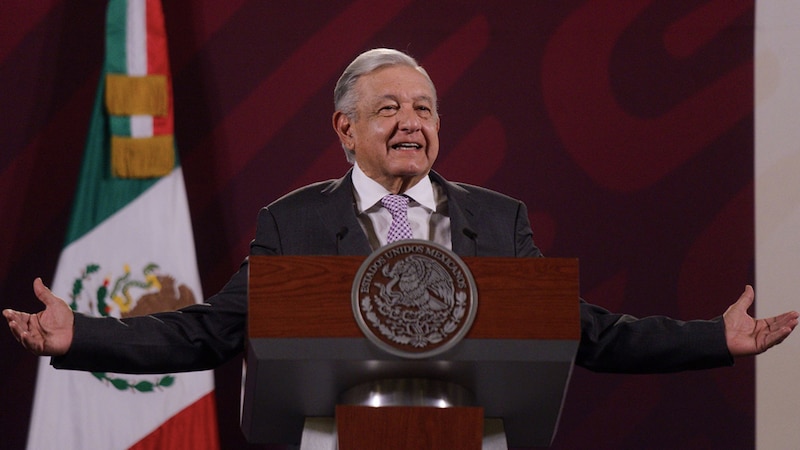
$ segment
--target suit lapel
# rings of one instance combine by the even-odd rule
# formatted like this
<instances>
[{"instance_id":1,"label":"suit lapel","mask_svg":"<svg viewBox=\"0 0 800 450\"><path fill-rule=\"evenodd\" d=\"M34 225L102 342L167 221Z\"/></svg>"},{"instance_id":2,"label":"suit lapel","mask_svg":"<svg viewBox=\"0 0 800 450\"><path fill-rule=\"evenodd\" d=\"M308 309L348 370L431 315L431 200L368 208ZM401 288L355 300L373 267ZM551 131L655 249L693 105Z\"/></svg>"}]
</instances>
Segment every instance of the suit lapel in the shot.
<instances>
[{"instance_id":1,"label":"suit lapel","mask_svg":"<svg viewBox=\"0 0 800 450\"><path fill-rule=\"evenodd\" d=\"M432 180L442 186L447 197L448 213L450 218L451 228L451 242L453 252L459 255L466 256L477 256L477 248L475 228L471 223L474 218L473 205L469 196L469 192L456 184L447 181L440 175L434 171L430 171L430 175Z\"/></svg>"},{"instance_id":2,"label":"suit lapel","mask_svg":"<svg viewBox=\"0 0 800 450\"><path fill-rule=\"evenodd\" d=\"M321 191L321 195L328 197L318 210L319 218L326 228L335 230L337 242L337 254L342 255L369 255L372 250L356 216L356 207L354 203L353 188L351 175L352 169L342 178L331 184Z\"/></svg>"}]
</instances>

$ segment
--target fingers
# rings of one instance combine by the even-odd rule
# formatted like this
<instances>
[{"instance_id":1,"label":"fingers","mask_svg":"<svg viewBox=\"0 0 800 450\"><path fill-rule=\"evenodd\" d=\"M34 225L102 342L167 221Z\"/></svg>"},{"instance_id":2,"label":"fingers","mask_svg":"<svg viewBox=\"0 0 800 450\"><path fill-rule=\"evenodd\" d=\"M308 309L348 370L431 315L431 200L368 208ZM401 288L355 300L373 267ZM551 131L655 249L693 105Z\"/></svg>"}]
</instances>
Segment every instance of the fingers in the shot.
<instances>
[{"instance_id":1,"label":"fingers","mask_svg":"<svg viewBox=\"0 0 800 450\"><path fill-rule=\"evenodd\" d=\"M27 327L23 327L23 325L27 325L28 319L26 318L27 314L9 309L3 310L3 315L7 320L10 331L17 341L23 344L23 346L27 348L24 341L27 335Z\"/></svg>"},{"instance_id":2,"label":"fingers","mask_svg":"<svg viewBox=\"0 0 800 450\"><path fill-rule=\"evenodd\" d=\"M798 323L798 313L791 311L768 319L764 319L763 322L766 326L762 328L762 333L763 344L759 351L763 352L770 348L783 342L792 332Z\"/></svg>"},{"instance_id":3,"label":"fingers","mask_svg":"<svg viewBox=\"0 0 800 450\"><path fill-rule=\"evenodd\" d=\"M3 310L3 315L6 319L12 331L16 330L20 330L20 323L26 323L27 319L25 319L26 314L10 309Z\"/></svg>"},{"instance_id":4,"label":"fingers","mask_svg":"<svg viewBox=\"0 0 800 450\"><path fill-rule=\"evenodd\" d=\"M5 317L8 322L13 322L11 321L16 320L17 316L19 313L13 310L9 309L6 309L2 311L3 316Z\"/></svg>"},{"instance_id":5,"label":"fingers","mask_svg":"<svg viewBox=\"0 0 800 450\"><path fill-rule=\"evenodd\" d=\"M771 329L787 329L790 333L798 324L798 312L791 311L779 315L767 320Z\"/></svg>"},{"instance_id":6,"label":"fingers","mask_svg":"<svg viewBox=\"0 0 800 450\"><path fill-rule=\"evenodd\" d=\"M781 343L787 338L792 331L792 328L788 327L782 327L778 329L769 333L766 337L766 346L765 350Z\"/></svg>"},{"instance_id":7,"label":"fingers","mask_svg":"<svg viewBox=\"0 0 800 450\"><path fill-rule=\"evenodd\" d=\"M8 321L9 329L17 341L27 350L39 356L43 355L45 342L42 335L41 326L38 315L20 312L8 309L3 311L4 316Z\"/></svg>"}]
</instances>

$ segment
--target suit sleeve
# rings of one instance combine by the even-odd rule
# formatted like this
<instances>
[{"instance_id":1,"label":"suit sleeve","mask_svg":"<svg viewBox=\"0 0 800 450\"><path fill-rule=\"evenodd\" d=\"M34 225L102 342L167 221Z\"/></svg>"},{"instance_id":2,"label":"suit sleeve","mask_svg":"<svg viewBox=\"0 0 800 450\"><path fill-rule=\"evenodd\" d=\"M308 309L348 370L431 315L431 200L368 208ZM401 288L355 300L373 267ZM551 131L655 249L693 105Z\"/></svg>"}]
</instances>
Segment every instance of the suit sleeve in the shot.
<instances>
[{"instance_id":1,"label":"suit sleeve","mask_svg":"<svg viewBox=\"0 0 800 450\"><path fill-rule=\"evenodd\" d=\"M598 306L581 301L580 309L581 323L581 338L575 364L597 372L638 373L665 373L733 365L733 359L728 350L725 338L724 323L721 317L710 320L682 321L663 316L654 316L639 318L624 314L614 314Z\"/></svg>"}]
</instances>

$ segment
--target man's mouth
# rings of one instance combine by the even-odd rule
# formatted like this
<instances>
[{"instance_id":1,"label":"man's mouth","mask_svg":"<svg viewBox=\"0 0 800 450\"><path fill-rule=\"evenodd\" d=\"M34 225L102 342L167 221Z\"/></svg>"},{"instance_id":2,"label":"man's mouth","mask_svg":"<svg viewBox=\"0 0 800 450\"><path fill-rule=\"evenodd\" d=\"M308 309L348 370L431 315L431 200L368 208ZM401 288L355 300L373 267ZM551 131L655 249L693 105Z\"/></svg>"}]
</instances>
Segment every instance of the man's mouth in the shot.
<instances>
[{"instance_id":1,"label":"man's mouth","mask_svg":"<svg viewBox=\"0 0 800 450\"><path fill-rule=\"evenodd\" d=\"M391 146L392 149L400 150L413 149L419 149L423 147L420 144L408 142L404 142L402 143L398 143Z\"/></svg>"}]
</instances>

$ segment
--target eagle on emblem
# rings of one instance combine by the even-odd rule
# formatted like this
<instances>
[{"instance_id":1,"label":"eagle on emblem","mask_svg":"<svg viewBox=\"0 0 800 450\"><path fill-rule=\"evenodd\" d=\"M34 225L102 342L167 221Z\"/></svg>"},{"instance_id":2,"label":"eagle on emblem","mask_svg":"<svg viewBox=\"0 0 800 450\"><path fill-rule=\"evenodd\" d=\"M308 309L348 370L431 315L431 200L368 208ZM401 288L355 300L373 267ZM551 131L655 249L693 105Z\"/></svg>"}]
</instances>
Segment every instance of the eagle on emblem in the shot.
<instances>
[{"instance_id":1,"label":"eagle on emblem","mask_svg":"<svg viewBox=\"0 0 800 450\"><path fill-rule=\"evenodd\" d=\"M141 296L134 307L127 312L121 314L122 317L130 317L146 315L158 312L167 311L174 311L186 306L191 305L195 303L195 298L193 293L190 288L183 284L176 286L175 279L171 276L157 276L158 284L157 283L158 291L147 293Z\"/></svg>"},{"instance_id":2,"label":"eagle on emblem","mask_svg":"<svg viewBox=\"0 0 800 450\"><path fill-rule=\"evenodd\" d=\"M382 269L382 274L390 280L384 285L380 286L380 296L389 304L399 305L432 311L441 311L451 308L454 303L454 288L452 280L447 271L433 259L419 255L410 255L392 266L388 265Z\"/></svg>"}]
</instances>

